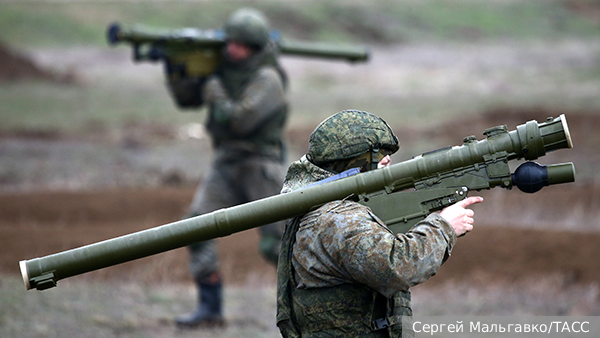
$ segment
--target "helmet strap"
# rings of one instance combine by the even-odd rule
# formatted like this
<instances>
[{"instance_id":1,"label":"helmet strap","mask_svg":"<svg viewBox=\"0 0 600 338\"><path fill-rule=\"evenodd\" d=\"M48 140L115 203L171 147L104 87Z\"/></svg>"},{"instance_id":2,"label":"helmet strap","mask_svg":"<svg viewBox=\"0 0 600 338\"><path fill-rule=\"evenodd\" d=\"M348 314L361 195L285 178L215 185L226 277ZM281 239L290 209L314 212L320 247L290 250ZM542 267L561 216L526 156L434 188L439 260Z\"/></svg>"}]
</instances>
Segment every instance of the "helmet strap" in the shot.
<instances>
[{"instance_id":1,"label":"helmet strap","mask_svg":"<svg viewBox=\"0 0 600 338\"><path fill-rule=\"evenodd\" d=\"M373 148L371 151L371 165L369 170L373 170L377 169L379 161L379 148Z\"/></svg>"}]
</instances>

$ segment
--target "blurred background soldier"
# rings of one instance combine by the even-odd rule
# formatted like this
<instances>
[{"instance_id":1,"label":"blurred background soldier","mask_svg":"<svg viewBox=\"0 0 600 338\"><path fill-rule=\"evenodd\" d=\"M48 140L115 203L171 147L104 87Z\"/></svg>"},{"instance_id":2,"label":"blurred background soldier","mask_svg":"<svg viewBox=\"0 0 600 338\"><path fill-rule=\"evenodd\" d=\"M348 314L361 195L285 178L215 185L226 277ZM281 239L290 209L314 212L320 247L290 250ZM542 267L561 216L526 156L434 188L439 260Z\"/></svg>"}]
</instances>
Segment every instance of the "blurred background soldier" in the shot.
<instances>
[{"instance_id":1,"label":"blurred background soldier","mask_svg":"<svg viewBox=\"0 0 600 338\"><path fill-rule=\"evenodd\" d=\"M424 282L434 275L449 256L459 236L473 229L473 211L465 208L471 204L481 202L481 197L470 197L424 219L405 234L394 235L369 208L350 200L340 200L327 203L318 209L291 220L286 227L278 269L277 324L284 337L322 337L327 336L402 337L402 316L412 316L410 301L410 287ZM375 115L360 111L351 110L338 113L322 122L311 134L308 153L289 167L282 193L292 191L352 168L360 168L361 172L372 170L391 164L389 155L399 150L398 141L387 123Z\"/></svg>"},{"instance_id":2,"label":"blurred background soldier","mask_svg":"<svg viewBox=\"0 0 600 338\"><path fill-rule=\"evenodd\" d=\"M195 216L280 193L285 171L284 163L285 151L282 137L288 109L285 95L286 75L278 63L276 47L269 37L270 27L262 13L252 9L240 9L232 14L225 25L226 43L222 64L216 73L207 80L203 89L203 100L208 108L206 128L211 137L215 153L211 166L197 190L189 209L188 217ZM190 245L190 270L197 284L199 296L197 310L187 316L175 319L178 327L219 326L224 324L222 312L223 302L221 277L217 260L216 242L213 240ZM285 221L260 227L260 250L267 260L276 265ZM177 90L176 83L170 83L172 90Z\"/></svg>"}]
</instances>

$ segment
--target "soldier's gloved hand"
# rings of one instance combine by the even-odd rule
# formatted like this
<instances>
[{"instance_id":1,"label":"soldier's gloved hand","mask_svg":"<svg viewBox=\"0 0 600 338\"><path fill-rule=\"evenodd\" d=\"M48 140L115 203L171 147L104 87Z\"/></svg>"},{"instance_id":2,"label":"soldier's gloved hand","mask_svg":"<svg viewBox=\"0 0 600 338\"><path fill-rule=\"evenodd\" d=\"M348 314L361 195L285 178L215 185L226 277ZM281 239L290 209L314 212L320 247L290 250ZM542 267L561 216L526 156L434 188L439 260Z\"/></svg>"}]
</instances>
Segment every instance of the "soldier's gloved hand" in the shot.
<instances>
[{"instance_id":1,"label":"soldier's gloved hand","mask_svg":"<svg viewBox=\"0 0 600 338\"><path fill-rule=\"evenodd\" d=\"M473 204L479 203L483 201L482 197L477 196L475 197L469 197L450 206L442 210L439 215L446 219L451 225L454 229L457 236L463 235L467 232L471 231L473 228L474 218L473 220L474 212L475 211L465 208Z\"/></svg>"},{"instance_id":2,"label":"soldier's gloved hand","mask_svg":"<svg viewBox=\"0 0 600 338\"><path fill-rule=\"evenodd\" d=\"M229 125L234 108L230 100L223 100L225 101L220 101L213 104L212 113L213 120L217 123L223 125Z\"/></svg>"},{"instance_id":3,"label":"soldier's gloved hand","mask_svg":"<svg viewBox=\"0 0 600 338\"><path fill-rule=\"evenodd\" d=\"M206 103L210 104L229 99L226 91L222 84L220 78L216 76L211 76L206 83L203 90L203 95Z\"/></svg>"}]
</instances>

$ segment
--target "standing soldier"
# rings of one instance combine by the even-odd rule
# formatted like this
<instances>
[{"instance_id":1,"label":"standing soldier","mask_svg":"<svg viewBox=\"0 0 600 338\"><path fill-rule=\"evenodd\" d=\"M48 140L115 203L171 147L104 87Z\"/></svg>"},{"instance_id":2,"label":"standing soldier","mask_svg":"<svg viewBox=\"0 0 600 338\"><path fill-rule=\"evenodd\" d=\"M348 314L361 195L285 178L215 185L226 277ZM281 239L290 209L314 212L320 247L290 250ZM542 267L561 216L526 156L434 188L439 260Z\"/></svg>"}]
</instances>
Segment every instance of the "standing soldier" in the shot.
<instances>
[{"instance_id":1,"label":"standing soldier","mask_svg":"<svg viewBox=\"0 0 600 338\"><path fill-rule=\"evenodd\" d=\"M288 107L285 95L286 75L278 63L276 45L269 39L270 27L262 13L251 9L240 9L232 14L225 26L226 46L223 52L223 61L218 71L206 81L202 93L204 103L208 108L206 128L210 135L215 153L211 166L197 190L189 209L188 217L194 216L278 194L285 174L283 133ZM190 245L190 269L199 290L198 308L188 316L175 319L178 327L220 326L224 324L222 313L222 281L217 262L216 242L213 240ZM276 265L285 221L260 227L260 251L269 262ZM177 84L171 83L172 91Z\"/></svg>"},{"instance_id":2,"label":"standing soldier","mask_svg":"<svg viewBox=\"0 0 600 338\"><path fill-rule=\"evenodd\" d=\"M436 273L449 256L459 236L473 229L473 211L465 208L471 204L481 202L481 197L470 197L424 219L405 234L394 235L369 208L350 200L332 201L302 216L293 218L286 226L278 268L277 324L284 337L402 337L402 316L413 316L410 304L410 287L424 282ZM389 155L398 150L398 141L391 129L381 118L366 112L350 110L338 113L322 122L311 134L308 153L289 167L282 193L292 191L352 168L359 168L363 172L390 165Z\"/></svg>"}]
</instances>

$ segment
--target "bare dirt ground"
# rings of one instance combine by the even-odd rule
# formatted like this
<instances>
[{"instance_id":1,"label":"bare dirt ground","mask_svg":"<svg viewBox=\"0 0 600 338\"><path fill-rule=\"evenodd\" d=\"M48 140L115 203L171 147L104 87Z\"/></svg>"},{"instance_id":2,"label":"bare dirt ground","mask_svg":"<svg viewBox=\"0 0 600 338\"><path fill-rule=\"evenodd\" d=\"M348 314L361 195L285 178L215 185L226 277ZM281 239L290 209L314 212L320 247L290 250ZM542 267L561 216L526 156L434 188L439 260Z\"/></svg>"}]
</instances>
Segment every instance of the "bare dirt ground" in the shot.
<instances>
[{"instance_id":1,"label":"bare dirt ground","mask_svg":"<svg viewBox=\"0 0 600 338\"><path fill-rule=\"evenodd\" d=\"M60 74L40 66L29 58L19 53L12 50L0 42L0 82L5 81L14 81L26 79L42 79L55 82L64 83L73 83L75 79L73 73Z\"/></svg>"}]
</instances>

